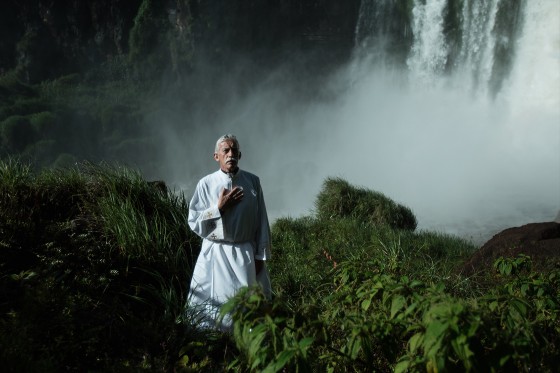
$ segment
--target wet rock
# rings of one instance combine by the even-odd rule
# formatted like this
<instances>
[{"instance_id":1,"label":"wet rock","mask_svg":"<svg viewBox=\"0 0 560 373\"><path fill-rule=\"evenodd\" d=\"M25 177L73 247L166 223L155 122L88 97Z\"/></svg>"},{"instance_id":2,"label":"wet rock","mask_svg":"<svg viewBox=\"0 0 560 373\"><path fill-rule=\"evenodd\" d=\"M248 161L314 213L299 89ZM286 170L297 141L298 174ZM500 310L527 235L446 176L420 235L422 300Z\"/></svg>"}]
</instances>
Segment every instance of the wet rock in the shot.
<instances>
[{"instance_id":1,"label":"wet rock","mask_svg":"<svg viewBox=\"0 0 560 373\"><path fill-rule=\"evenodd\" d=\"M546 270L560 265L560 223L554 222L529 223L520 227L508 228L497 234L488 241L468 259L462 268L461 273L465 275L471 275L492 270L492 266L495 260L501 257L516 257L520 254L524 254L530 256L532 260L534 270Z\"/></svg>"}]
</instances>

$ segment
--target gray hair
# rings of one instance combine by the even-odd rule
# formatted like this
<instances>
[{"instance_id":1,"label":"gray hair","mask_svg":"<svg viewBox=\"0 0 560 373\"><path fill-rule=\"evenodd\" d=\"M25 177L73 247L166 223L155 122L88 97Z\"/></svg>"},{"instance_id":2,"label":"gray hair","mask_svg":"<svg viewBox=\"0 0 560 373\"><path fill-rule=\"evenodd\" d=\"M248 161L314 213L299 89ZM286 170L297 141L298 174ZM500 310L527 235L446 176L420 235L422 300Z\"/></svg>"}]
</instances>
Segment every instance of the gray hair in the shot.
<instances>
[{"instance_id":1,"label":"gray hair","mask_svg":"<svg viewBox=\"0 0 560 373\"><path fill-rule=\"evenodd\" d=\"M219 145L223 142L229 140L234 142L237 145L238 151L240 147L239 142L235 136L231 134L225 134L218 139L215 146L215 153L217 153L219 149Z\"/></svg>"}]
</instances>

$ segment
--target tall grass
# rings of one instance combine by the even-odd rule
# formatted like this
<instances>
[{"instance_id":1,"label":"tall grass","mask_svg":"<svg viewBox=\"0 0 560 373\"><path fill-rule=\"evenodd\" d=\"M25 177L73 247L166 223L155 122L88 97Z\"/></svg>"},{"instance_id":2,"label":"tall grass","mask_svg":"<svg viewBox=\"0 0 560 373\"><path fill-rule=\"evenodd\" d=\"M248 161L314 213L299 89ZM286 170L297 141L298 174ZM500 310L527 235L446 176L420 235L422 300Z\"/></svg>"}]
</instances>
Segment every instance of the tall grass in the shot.
<instances>
[{"instance_id":1,"label":"tall grass","mask_svg":"<svg viewBox=\"0 0 560 373\"><path fill-rule=\"evenodd\" d=\"M417 219L408 207L398 204L383 194L375 191L357 187L351 185L346 181L340 178L327 178L324 182L322 188L317 197L315 205L317 216L322 219L328 219L349 217L359 219L366 223L377 225L384 225L396 229L414 230L417 225Z\"/></svg>"},{"instance_id":2,"label":"tall grass","mask_svg":"<svg viewBox=\"0 0 560 373\"><path fill-rule=\"evenodd\" d=\"M312 216L278 219L272 227L274 256L269 265L275 297L269 302L259 289L244 288L223 308L235 321L232 335L198 328L195 310L184 309L192 267L201 242L186 226L187 202L182 194L169 191L163 183L147 183L137 171L115 165L82 163L70 168L45 170L37 174L23 162L11 158L0 163L0 363L6 371L178 371L354 372L491 371L554 371L560 344L560 274L557 269L544 274L532 271L529 257L501 258L481 285L478 278L466 278L457 270L476 247L464 240L444 234L396 228L379 221L392 221L389 217L369 221L362 214L323 218L320 212ZM361 191L374 196L361 195L362 201L378 200L375 192Z\"/></svg>"},{"instance_id":3,"label":"tall grass","mask_svg":"<svg viewBox=\"0 0 560 373\"><path fill-rule=\"evenodd\" d=\"M275 256L270 266L276 298L269 304L253 289L238 294L225 308L234 314L234 338L241 353L232 364L238 370L284 371L379 372L466 371L526 371L534 369L550 372L556 368L551 359L559 352L560 333L558 271L547 274L515 270L525 268L523 258L496 262L498 273L489 273L483 284L460 274L460 266L477 248L465 239L435 232L415 232L410 229L399 229L384 223L393 220L390 216L373 219L363 212L372 210L359 205L367 201L377 207L379 195L372 191L355 189L339 179L327 181L317 201L317 215L295 219L278 219L272 228ZM380 209L387 214L392 215L393 209ZM336 196L327 195L334 187Z\"/></svg>"},{"instance_id":4,"label":"tall grass","mask_svg":"<svg viewBox=\"0 0 560 373\"><path fill-rule=\"evenodd\" d=\"M27 355L37 356L35 368L50 366L54 372L68 366L81 370L126 366L150 369L172 365L179 355L179 350L189 341L188 328L182 321L192 266L201 241L186 228L187 205L183 196L143 180L136 171L117 166L84 164L68 169L45 170L35 175L29 166L15 160L0 161L0 229L2 240L0 247L0 334L11 338L0 338L3 351L0 360L8 370L17 368Z\"/></svg>"},{"instance_id":5,"label":"tall grass","mask_svg":"<svg viewBox=\"0 0 560 373\"><path fill-rule=\"evenodd\" d=\"M404 274L430 282L447 281L454 281L456 268L477 248L467 241L453 236L430 232L413 232L406 230L395 230L385 226L374 225L355 218L323 219L316 217L295 218L279 218L272 227L274 241L275 259L269 264L273 275L276 292L291 301L299 301L304 297L322 290L328 291L325 287L332 277L332 272L340 262L353 262L363 273L371 269L367 268L372 262L397 275Z\"/></svg>"}]
</instances>

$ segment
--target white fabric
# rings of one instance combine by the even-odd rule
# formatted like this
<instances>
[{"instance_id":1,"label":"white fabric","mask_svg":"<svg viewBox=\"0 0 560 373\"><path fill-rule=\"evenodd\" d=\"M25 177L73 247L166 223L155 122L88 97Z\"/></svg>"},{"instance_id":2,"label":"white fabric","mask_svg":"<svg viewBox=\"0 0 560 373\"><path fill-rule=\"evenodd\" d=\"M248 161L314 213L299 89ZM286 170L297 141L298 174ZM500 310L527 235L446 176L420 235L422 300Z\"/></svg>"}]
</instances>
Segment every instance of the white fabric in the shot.
<instances>
[{"instance_id":1,"label":"white fabric","mask_svg":"<svg viewBox=\"0 0 560 373\"><path fill-rule=\"evenodd\" d=\"M266 260L270 257L270 229L259 178L251 173L241 170L232 176L219 170L200 180L189 205L189 213L188 222L191 229L203 239L202 247L195 266L190 286L189 301L190 307L200 309L206 326L215 326L218 309L242 287L260 284L269 297L271 289L269 275L265 265L257 278L255 268L255 259ZM242 186L244 195L242 201L221 214L217 206L220 193L223 187L230 190L236 186ZM230 327L229 319L224 321L220 328L225 329Z\"/></svg>"}]
</instances>

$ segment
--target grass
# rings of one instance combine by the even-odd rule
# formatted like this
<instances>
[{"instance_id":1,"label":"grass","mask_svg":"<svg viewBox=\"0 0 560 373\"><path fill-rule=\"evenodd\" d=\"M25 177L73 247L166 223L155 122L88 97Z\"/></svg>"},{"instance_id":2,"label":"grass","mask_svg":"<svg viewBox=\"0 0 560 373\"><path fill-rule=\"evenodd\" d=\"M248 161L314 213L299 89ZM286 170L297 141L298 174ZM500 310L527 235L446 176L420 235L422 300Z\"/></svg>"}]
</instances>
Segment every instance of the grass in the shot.
<instances>
[{"instance_id":1,"label":"grass","mask_svg":"<svg viewBox=\"0 0 560 373\"><path fill-rule=\"evenodd\" d=\"M15 343L25 344L26 348L1 356L11 364L30 353L60 369L59 362L77 367L105 369L113 364L138 366L146 353L153 358L152 364L165 359L168 352L159 345L173 340L178 349L188 339L182 326L176 322L183 314L190 273L200 242L186 227L186 203L183 196L144 181L137 172L118 166L82 164L75 168L46 170L36 175L30 166L16 160L0 161L0 229L2 240L0 248L1 277L0 326L3 335L17 335ZM52 343L53 338L63 344ZM101 362L96 356L104 356Z\"/></svg>"},{"instance_id":2,"label":"grass","mask_svg":"<svg viewBox=\"0 0 560 373\"><path fill-rule=\"evenodd\" d=\"M311 216L278 219L272 227L274 257L269 265L275 297L268 303L258 289L244 289L225 306L235 320L233 335L198 329L196 310L185 309L191 270L201 242L186 226L187 203L183 194L168 190L163 183L147 183L138 171L117 165L82 163L70 167L37 171L17 158L0 161L0 362L7 371L144 371L208 372L213 371L331 371L342 372L381 371L424 371L430 367L439 371L522 371L531 368L552 372L560 341L559 272L537 273L530 270L530 258L502 259L482 284L460 274L459 267L476 248L465 240L439 233L391 227L392 217L365 219L381 198L375 191L359 190L360 204L338 196L335 206L328 200ZM345 216L324 215L333 206ZM399 210L407 210L389 201L382 202ZM339 179L337 185L354 190ZM390 215L397 210L384 209ZM324 187L332 190L330 181Z\"/></svg>"},{"instance_id":3,"label":"grass","mask_svg":"<svg viewBox=\"0 0 560 373\"><path fill-rule=\"evenodd\" d=\"M394 229L399 229L414 230L417 225L417 221L411 210L407 207L396 203L392 200L381 193L363 188L359 188L351 185L346 181L340 178L328 178L324 181L322 190L318 194L315 205L318 217L324 220L329 219L335 219L349 217L360 220L367 224L388 226Z\"/></svg>"}]
</instances>

